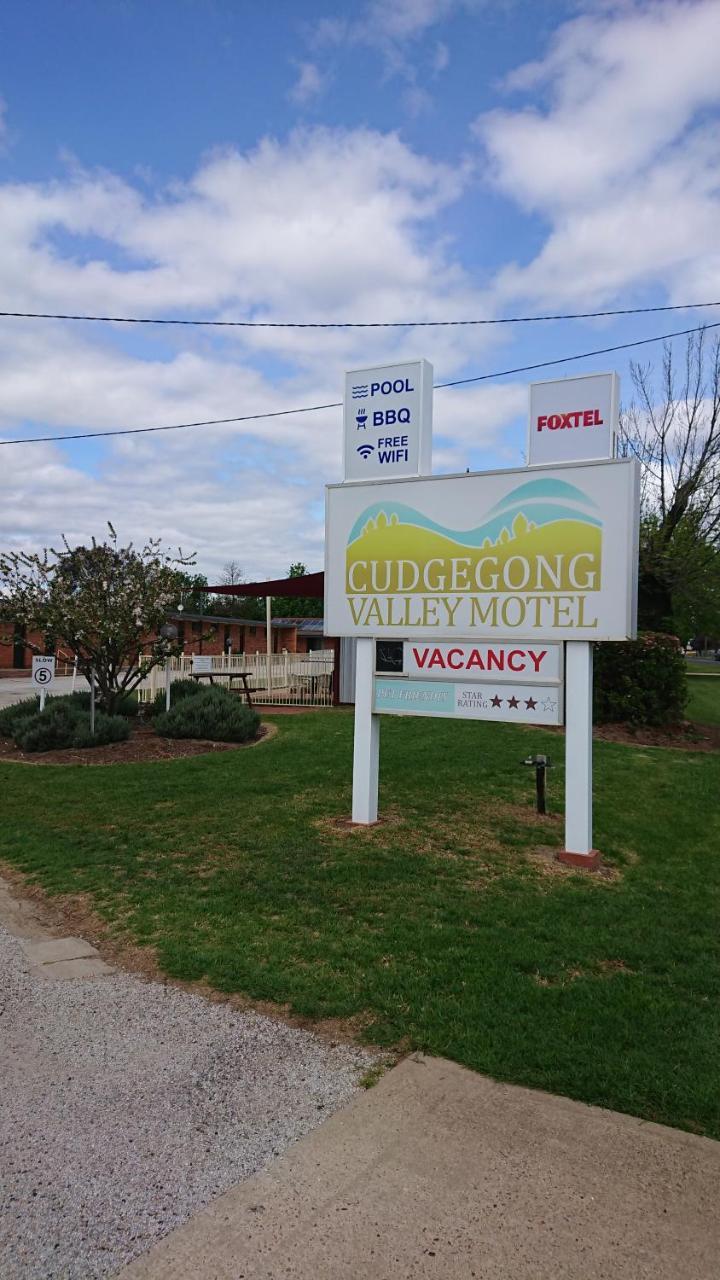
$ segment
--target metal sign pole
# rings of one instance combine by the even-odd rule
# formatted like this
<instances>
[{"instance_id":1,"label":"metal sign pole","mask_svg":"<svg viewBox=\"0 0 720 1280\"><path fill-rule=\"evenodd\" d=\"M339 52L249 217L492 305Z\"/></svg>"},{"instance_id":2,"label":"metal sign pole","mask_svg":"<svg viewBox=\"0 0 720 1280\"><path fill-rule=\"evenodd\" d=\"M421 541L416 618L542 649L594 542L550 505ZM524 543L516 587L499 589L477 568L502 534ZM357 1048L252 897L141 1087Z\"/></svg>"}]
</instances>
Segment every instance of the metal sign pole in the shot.
<instances>
[{"instance_id":1,"label":"metal sign pole","mask_svg":"<svg viewBox=\"0 0 720 1280\"><path fill-rule=\"evenodd\" d=\"M95 731L95 676L94 669L91 669L90 674L90 732L94 737Z\"/></svg>"}]
</instances>

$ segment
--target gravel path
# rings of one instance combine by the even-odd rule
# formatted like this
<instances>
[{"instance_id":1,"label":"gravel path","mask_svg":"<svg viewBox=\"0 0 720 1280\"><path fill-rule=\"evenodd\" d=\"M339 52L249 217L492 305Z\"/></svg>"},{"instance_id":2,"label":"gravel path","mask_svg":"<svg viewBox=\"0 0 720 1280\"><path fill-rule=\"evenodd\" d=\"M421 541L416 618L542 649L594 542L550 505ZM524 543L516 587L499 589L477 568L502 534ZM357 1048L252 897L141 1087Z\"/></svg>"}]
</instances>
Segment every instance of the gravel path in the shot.
<instances>
[{"instance_id":1,"label":"gravel path","mask_svg":"<svg viewBox=\"0 0 720 1280\"><path fill-rule=\"evenodd\" d=\"M0 927L0 1275L3 1280L89 1280L113 1274L217 1194L263 1167L352 1096L360 1075L374 1060L367 1052L345 1046L331 1047L312 1035L255 1014L241 1014L191 994L119 973L97 981L59 981L30 975L20 944Z\"/></svg>"}]
</instances>

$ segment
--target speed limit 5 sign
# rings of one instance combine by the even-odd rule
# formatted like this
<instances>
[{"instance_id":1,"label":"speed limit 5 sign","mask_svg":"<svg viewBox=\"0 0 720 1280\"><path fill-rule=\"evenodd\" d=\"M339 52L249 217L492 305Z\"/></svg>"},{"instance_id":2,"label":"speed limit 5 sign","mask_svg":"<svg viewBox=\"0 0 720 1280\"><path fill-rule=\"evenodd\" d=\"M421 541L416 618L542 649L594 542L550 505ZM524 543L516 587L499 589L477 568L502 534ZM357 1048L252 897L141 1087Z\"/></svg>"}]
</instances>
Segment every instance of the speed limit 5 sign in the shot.
<instances>
[{"instance_id":1,"label":"speed limit 5 sign","mask_svg":"<svg viewBox=\"0 0 720 1280\"><path fill-rule=\"evenodd\" d=\"M31 679L34 686L41 690L48 691L51 687L54 681L55 675L55 657L50 655L34 655L32 658L32 668Z\"/></svg>"}]
</instances>

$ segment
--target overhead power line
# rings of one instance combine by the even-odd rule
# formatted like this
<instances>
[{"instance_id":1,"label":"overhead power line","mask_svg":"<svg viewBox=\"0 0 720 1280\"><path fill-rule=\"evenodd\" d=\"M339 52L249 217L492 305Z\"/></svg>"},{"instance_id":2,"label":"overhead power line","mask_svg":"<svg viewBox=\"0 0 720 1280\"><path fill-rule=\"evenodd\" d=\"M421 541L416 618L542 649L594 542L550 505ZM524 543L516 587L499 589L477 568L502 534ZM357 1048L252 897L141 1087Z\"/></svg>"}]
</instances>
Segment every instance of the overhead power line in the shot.
<instances>
[{"instance_id":1,"label":"overhead power line","mask_svg":"<svg viewBox=\"0 0 720 1280\"><path fill-rule=\"evenodd\" d=\"M118 429L94 432L85 432L56 436L34 437L0 441L0 446L103 438L190 429L196 427L221 425L268 419L343 407L341 401L322 404L249 414L212 420L205 420L160 426ZM638 347L675 338L720 328L720 321L710 324L664 334L508 369L434 384L434 390L450 388L536 370Z\"/></svg>"},{"instance_id":2,"label":"overhead power line","mask_svg":"<svg viewBox=\"0 0 720 1280\"><path fill-rule=\"evenodd\" d=\"M41 313L18 311L0 311L0 318L9 318L151 325L259 329L325 330L489 326L612 317L708 308L720 306L720 301L579 312L493 318L442 320L375 321L369 322L293 322L242 320L221 320L174 318L149 318L61 313Z\"/></svg>"}]
</instances>

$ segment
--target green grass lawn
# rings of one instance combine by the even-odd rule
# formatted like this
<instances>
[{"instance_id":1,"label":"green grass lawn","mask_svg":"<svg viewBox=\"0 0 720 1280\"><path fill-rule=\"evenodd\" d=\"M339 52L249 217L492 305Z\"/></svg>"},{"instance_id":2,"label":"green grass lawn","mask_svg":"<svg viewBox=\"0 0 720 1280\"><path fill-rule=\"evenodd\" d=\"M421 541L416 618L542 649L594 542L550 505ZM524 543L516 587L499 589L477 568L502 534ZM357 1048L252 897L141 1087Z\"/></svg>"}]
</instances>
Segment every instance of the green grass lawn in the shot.
<instances>
[{"instance_id":1,"label":"green grass lawn","mask_svg":"<svg viewBox=\"0 0 720 1280\"><path fill-rule=\"evenodd\" d=\"M688 719L700 724L715 725L720 723L720 664L718 664L717 674L694 675L688 679L689 699L685 713Z\"/></svg>"},{"instance_id":2,"label":"green grass lawn","mask_svg":"<svg viewBox=\"0 0 720 1280\"><path fill-rule=\"evenodd\" d=\"M88 893L113 928L157 949L161 966L171 976L290 1005L303 1016L357 1018L369 1040L443 1054L480 1071L720 1137L720 942L720 754L596 744L596 839L611 873L606 878L571 872L536 851L561 847L563 769L550 772L551 817L540 819L533 813L533 772L519 763L531 751L545 751L561 765L564 739L550 732L478 723L386 718L382 725L381 808L388 821L373 829L347 830L332 823L350 812L352 714L339 712L277 718L278 735L256 748L172 762L104 768L0 766L3 799L0 855L54 893Z\"/></svg>"}]
</instances>

